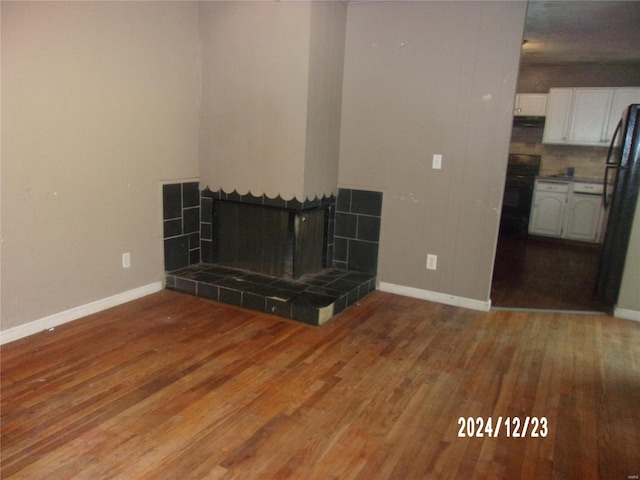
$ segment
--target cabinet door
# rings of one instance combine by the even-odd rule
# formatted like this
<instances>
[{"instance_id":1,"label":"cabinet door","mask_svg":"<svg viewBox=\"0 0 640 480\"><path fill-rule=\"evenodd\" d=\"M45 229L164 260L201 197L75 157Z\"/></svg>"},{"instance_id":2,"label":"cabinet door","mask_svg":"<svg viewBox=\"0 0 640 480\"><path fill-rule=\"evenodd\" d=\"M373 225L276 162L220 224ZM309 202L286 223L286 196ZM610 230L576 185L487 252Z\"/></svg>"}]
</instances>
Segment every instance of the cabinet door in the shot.
<instances>
[{"instance_id":1,"label":"cabinet door","mask_svg":"<svg viewBox=\"0 0 640 480\"><path fill-rule=\"evenodd\" d=\"M518 94L516 97L516 105L514 115L519 116L546 116L547 94Z\"/></svg>"},{"instance_id":2,"label":"cabinet door","mask_svg":"<svg viewBox=\"0 0 640 480\"><path fill-rule=\"evenodd\" d=\"M574 193L571 198L566 216L567 219L565 227L564 236L571 239L591 241L596 241L597 237L599 222L601 213L602 197L597 195L581 194Z\"/></svg>"},{"instance_id":3,"label":"cabinet door","mask_svg":"<svg viewBox=\"0 0 640 480\"><path fill-rule=\"evenodd\" d=\"M609 114L613 97L613 89L591 89L575 89L573 101L573 107L571 117L571 123L569 131L569 142L572 144L606 146L608 145L606 132L609 120Z\"/></svg>"},{"instance_id":4,"label":"cabinet door","mask_svg":"<svg viewBox=\"0 0 640 480\"><path fill-rule=\"evenodd\" d=\"M640 88L616 88L614 91L608 123L605 136L608 144L610 142L617 125L622 116L623 111L630 105L635 103L640 105Z\"/></svg>"},{"instance_id":5,"label":"cabinet door","mask_svg":"<svg viewBox=\"0 0 640 480\"><path fill-rule=\"evenodd\" d=\"M563 144L567 143L569 121L571 112L571 106L573 94L573 89L567 88L551 88L548 96L546 120L543 135L543 143L558 143Z\"/></svg>"},{"instance_id":6,"label":"cabinet door","mask_svg":"<svg viewBox=\"0 0 640 480\"><path fill-rule=\"evenodd\" d=\"M548 236L560 237L562 232L567 194L563 193L546 192L536 191L534 195L529 227L529 233Z\"/></svg>"}]
</instances>

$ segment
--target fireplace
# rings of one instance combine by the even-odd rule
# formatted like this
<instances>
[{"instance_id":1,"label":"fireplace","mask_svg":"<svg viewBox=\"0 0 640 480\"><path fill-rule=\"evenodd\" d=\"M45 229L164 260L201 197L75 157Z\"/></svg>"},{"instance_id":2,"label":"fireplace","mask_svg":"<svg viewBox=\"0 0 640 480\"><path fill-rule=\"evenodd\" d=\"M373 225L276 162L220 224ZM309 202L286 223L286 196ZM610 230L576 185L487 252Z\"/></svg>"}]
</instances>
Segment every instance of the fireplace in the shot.
<instances>
[{"instance_id":1,"label":"fireplace","mask_svg":"<svg viewBox=\"0 0 640 480\"><path fill-rule=\"evenodd\" d=\"M296 279L306 274L318 272L325 266L327 233L329 217L329 208L320 206L306 209L295 209L251 203L223 200L215 200L213 204L213 217L212 221L214 236L212 244L212 258L215 263L280 278Z\"/></svg>"},{"instance_id":2,"label":"fireplace","mask_svg":"<svg viewBox=\"0 0 640 480\"><path fill-rule=\"evenodd\" d=\"M375 288L382 203L382 193L339 188L338 196L304 201L276 199L208 190L200 191L198 181L163 184L164 251L166 276L166 288L255 311L276 315L314 325L320 325L349 306L354 305Z\"/></svg>"},{"instance_id":3,"label":"fireplace","mask_svg":"<svg viewBox=\"0 0 640 480\"><path fill-rule=\"evenodd\" d=\"M261 221L265 223L276 222L284 227L279 230L286 248L278 254L279 276L295 278L318 267L318 256L322 256L321 266L376 274L382 205L382 192L339 188L337 197L333 196L302 202L296 200L286 201L281 198L272 199L266 196L257 197L207 189L200 191L197 181L182 183L163 184L164 250L165 270L169 272L200 263L215 263L220 258L220 210L233 209L236 204L259 206L264 209ZM236 255L247 254L252 255L258 247L250 247L248 242L252 237L250 225L243 230L249 233L235 237L245 246L243 253L239 251ZM317 242L321 237L322 230L322 246L317 248ZM314 252L307 255L300 255L300 251ZM222 241L230 242L225 232ZM225 228L235 228L232 223ZM275 241L267 237L267 243Z\"/></svg>"}]
</instances>

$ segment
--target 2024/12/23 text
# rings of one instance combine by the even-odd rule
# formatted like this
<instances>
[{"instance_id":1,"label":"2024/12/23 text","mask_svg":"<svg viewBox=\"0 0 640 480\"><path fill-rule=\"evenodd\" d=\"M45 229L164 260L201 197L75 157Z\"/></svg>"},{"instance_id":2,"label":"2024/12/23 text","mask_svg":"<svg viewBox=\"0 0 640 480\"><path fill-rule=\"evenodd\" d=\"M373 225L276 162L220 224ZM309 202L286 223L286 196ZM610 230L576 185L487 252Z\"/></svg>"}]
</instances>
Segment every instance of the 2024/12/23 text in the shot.
<instances>
[{"instance_id":1,"label":"2024/12/23 text","mask_svg":"<svg viewBox=\"0 0 640 480\"><path fill-rule=\"evenodd\" d=\"M519 438L529 437L533 438L546 437L548 434L548 421L546 417L531 417L527 416L522 419L518 417L505 417L499 416L495 421L490 417L486 419L479 417L459 417L457 422L460 427L458 433L458 437L497 437L501 435L508 437Z\"/></svg>"}]
</instances>

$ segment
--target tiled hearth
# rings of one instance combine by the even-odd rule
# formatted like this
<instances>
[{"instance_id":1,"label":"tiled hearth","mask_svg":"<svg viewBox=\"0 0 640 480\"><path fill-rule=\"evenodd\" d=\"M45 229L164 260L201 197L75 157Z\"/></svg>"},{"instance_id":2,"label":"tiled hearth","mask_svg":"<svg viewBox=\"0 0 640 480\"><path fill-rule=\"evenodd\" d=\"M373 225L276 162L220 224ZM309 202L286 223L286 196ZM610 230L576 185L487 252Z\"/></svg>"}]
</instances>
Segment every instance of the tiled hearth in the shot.
<instances>
[{"instance_id":1,"label":"tiled hearth","mask_svg":"<svg viewBox=\"0 0 640 480\"><path fill-rule=\"evenodd\" d=\"M314 274L308 274L295 281L276 278L212 264L197 264L166 274L166 288L257 311L271 314L317 326L322 324L375 289L375 275L338 269L326 269Z\"/></svg>"},{"instance_id":2,"label":"tiled hearth","mask_svg":"<svg viewBox=\"0 0 640 480\"><path fill-rule=\"evenodd\" d=\"M222 192L199 191L197 181L163 185L164 238L165 254L166 288L256 311L268 313L314 325L321 325L333 316L357 302L375 288L382 203L382 193L339 188L337 197L324 198L301 204L277 203L279 199L235 195ZM324 270L294 279L275 277L217 264L214 206L217 201L251 203L296 210L321 207L327 209L325 231Z\"/></svg>"}]
</instances>

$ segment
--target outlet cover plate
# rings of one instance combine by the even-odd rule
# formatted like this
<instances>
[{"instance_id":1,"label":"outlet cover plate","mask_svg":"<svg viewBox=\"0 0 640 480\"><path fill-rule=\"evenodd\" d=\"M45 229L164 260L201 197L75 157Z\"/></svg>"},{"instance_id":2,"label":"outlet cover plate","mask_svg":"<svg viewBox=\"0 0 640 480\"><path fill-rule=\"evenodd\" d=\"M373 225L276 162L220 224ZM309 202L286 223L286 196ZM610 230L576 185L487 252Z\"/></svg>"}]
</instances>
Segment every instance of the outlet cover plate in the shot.
<instances>
[{"instance_id":1,"label":"outlet cover plate","mask_svg":"<svg viewBox=\"0 0 640 480\"><path fill-rule=\"evenodd\" d=\"M127 252L122 254L122 268L127 268L131 267L131 258L130 253Z\"/></svg>"}]
</instances>

